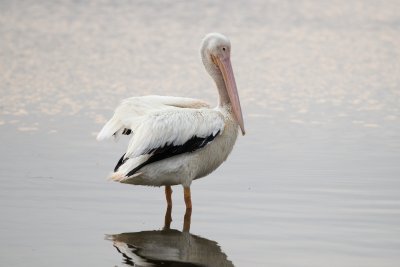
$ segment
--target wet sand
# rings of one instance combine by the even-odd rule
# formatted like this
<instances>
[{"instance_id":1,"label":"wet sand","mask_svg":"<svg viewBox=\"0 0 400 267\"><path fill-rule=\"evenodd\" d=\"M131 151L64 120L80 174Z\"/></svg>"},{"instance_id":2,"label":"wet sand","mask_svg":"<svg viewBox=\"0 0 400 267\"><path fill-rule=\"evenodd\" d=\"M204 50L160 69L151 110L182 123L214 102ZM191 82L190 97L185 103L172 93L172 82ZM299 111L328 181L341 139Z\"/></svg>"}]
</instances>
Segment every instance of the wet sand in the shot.
<instances>
[{"instance_id":1,"label":"wet sand","mask_svg":"<svg viewBox=\"0 0 400 267\"><path fill-rule=\"evenodd\" d=\"M208 2L114 2L23 1L1 1L0 6L0 133L1 140L0 161L0 264L6 266L129 266L123 255L117 251L109 237L124 234L133 243L142 234L148 240L157 239L165 222L165 202L162 188L137 187L110 182L105 179L124 150L127 141L97 143L94 137L121 99L136 95L156 94L197 97L216 104L216 91L200 62L198 50L201 38L208 32L217 31L226 34L232 41L232 61L241 98L247 134L239 139L231 156L217 171L192 185L194 208L189 232L183 231L184 211L181 187L174 188L171 230L171 236L202 243L229 266L398 266L400 243L400 11L397 1L366 1L319 3L311 1L235 1L223 4Z\"/></svg>"}]
</instances>

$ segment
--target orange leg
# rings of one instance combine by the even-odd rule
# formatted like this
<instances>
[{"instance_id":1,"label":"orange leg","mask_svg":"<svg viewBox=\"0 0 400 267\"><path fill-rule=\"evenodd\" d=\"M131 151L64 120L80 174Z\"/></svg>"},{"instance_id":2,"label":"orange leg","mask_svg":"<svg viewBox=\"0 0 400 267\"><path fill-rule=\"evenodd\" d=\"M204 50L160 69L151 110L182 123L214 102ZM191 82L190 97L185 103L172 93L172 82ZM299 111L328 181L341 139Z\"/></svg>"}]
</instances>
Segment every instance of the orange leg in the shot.
<instances>
[{"instance_id":1,"label":"orange leg","mask_svg":"<svg viewBox=\"0 0 400 267\"><path fill-rule=\"evenodd\" d=\"M172 191L171 186L165 186L165 192L167 204L168 207L172 207Z\"/></svg>"},{"instance_id":2,"label":"orange leg","mask_svg":"<svg viewBox=\"0 0 400 267\"><path fill-rule=\"evenodd\" d=\"M164 227L163 229L165 230L170 229L170 227L172 220L172 214L171 216L172 210L172 206L167 206L167 209L165 214Z\"/></svg>"},{"instance_id":3,"label":"orange leg","mask_svg":"<svg viewBox=\"0 0 400 267\"><path fill-rule=\"evenodd\" d=\"M186 209L185 215L184 215L183 232L189 232L190 230L191 221L192 209Z\"/></svg>"},{"instance_id":4,"label":"orange leg","mask_svg":"<svg viewBox=\"0 0 400 267\"><path fill-rule=\"evenodd\" d=\"M191 194L190 187L184 187L184 198L186 206L186 209L190 209L190 210L192 209Z\"/></svg>"}]
</instances>

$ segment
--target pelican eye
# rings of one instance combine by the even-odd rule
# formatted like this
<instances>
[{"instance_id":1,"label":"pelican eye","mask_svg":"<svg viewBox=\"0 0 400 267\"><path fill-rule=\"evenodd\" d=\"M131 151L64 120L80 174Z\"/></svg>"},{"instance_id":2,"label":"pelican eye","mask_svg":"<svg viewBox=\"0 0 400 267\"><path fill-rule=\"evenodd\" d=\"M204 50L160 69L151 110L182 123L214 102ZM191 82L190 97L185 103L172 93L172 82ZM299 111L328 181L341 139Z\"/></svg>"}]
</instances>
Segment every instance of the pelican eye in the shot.
<instances>
[{"instance_id":1,"label":"pelican eye","mask_svg":"<svg viewBox=\"0 0 400 267\"><path fill-rule=\"evenodd\" d=\"M226 49L227 48L223 47L222 50L225 51Z\"/></svg>"}]
</instances>

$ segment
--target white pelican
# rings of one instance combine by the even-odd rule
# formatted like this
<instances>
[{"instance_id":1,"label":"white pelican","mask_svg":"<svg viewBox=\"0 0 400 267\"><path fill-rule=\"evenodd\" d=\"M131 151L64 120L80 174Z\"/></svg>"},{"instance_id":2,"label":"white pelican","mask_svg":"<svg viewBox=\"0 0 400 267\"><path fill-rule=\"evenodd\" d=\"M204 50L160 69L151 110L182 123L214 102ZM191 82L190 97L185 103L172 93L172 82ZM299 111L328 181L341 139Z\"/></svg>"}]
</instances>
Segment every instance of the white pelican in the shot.
<instances>
[{"instance_id":1,"label":"white pelican","mask_svg":"<svg viewBox=\"0 0 400 267\"><path fill-rule=\"evenodd\" d=\"M97 136L97 141L121 135L132 135L126 152L117 163L111 178L118 182L137 185L164 186L168 206L172 206L171 194L172 194L171 186L181 184L184 189L184 198L187 210L192 208L190 186L193 180L206 176L217 168L229 155L237 138L239 126L243 135L245 134L244 126L240 103L230 59L231 46L229 39L219 33L210 33L203 39L201 47L201 57L205 68L215 82L219 95L219 102L216 108L211 108L204 102L196 99L165 96L150 96L134 97L126 99L117 107L113 116L105 125Z\"/></svg>"}]
</instances>

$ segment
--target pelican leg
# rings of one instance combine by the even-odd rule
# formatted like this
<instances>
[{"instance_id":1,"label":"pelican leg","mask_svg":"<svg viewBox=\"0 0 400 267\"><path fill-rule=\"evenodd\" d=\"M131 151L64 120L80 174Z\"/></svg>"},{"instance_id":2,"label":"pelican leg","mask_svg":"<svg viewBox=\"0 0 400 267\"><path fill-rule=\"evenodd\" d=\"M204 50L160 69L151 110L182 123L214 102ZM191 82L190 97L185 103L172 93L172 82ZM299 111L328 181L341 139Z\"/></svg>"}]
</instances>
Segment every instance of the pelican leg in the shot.
<instances>
[{"instance_id":1,"label":"pelican leg","mask_svg":"<svg viewBox=\"0 0 400 267\"><path fill-rule=\"evenodd\" d=\"M172 190L171 186L165 186L165 192L167 204L168 207L172 207Z\"/></svg>"},{"instance_id":2,"label":"pelican leg","mask_svg":"<svg viewBox=\"0 0 400 267\"><path fill-rule=\"evenodd\" d=\"M170 226L172 221L172 217L171 212L172 214L172 206L167 206L167 209L165 214L164 227L163 229L166 230L170 229Z\"/></svg>"},{"instance_id":3,"label":"pelican leg","mask_svg":"<svg viewBox=\"0 0 400 267\"><path fill-rule=\"evenodd\" d=\"M192 209L186 209L185 215L184 215L183 232L189 232L190 230L191 221Z\"/></svg>"},{"instance_id":4,"label":"pelican leg","mask_svg":"<svg viewBox=\"0 0 400 267\"><path fill-rule=\"evenodd\" d=\"M184 200L186 205L186 209L190 209L190 210L192 209L191 194L190 187L184 187Z\"/></svg>"}]
</instances>

